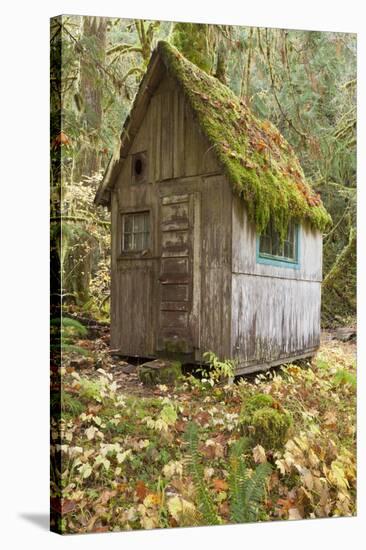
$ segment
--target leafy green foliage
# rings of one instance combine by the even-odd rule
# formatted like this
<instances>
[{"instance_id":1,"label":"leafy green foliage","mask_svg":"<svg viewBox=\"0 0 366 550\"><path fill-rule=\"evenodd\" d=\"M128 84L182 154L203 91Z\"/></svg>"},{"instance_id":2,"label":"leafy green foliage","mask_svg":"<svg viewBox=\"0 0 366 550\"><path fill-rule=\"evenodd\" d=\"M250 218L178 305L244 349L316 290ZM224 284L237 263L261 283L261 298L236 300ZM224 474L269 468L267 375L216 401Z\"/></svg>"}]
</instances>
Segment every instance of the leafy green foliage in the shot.
<instances>
[{"instance_id":1,"label":"leafy green foliage","mask_svg":"<svg viewBox=\"0 0 366 550\"><path fill-rule=\"evenodd\" d=\"M177 49L190 61L206 72L210 74L213 64L213 51L210 47L209 32L210 34L210 25L205 24L185 23L175 23L172 35L172 42Z\"/></svg>"},{"instance_id":2,"label":"leafy green foliage","mask_svg":"<svg viewBox=\"0 0 366 550\"><path fill-rule=\"evenodd\" d=\"M79 374L72 366L76 360L74 354L64 353L61 379L62 391L61 418L56 415L51 424L52 497L63 497L62 532L87 532L100 530L145 529L296 518L350 516L356 511L355 392L354 343L326 342L308 369L292 365L257 376L254 383L244 379L233 385L192 385L183 378L174 386L157 385L152 387L131 383L128 375L117 374L106 345L97 340L79 342L95 354L98 348L99 369L93 364L83 367ZM288 412L293 419L292 427L283 443L275 449L258 444L250 429L242 438L242 412L244 407L251 418L258 411ZM60 406L55 387L53 403L59 412ZM59 376L52 371L51 382L61 383Z\"/></svg>"},{"instance_id":3,"label":"leafy green foliage","mask_svg":"<svg viewBox=\"0 0 366 550\"><path fill-rule=\"evenodd\" d=\"M75 417L79 416L85 409L85 407L79 399L67 392L63 391L60 395L61 395L61 411L64 413L68 413ZM51 404L52 406L52 399Z\"/></svg>"},{"instance_id":4,"label":"leafy green foliage","mask_svg":"<svg viewBox=\"0 0 366 550\"><path fill-rule=\"evenodd\" d=\"M198 370L204 378L212 382L213 384L218 382L227 380L233 378L235 373L235 362L227 359L222 361L221 362L214 352L208 351L203 354L203 359L208 363L208 367L202 366Z\"/></svg>"},{"instance_id":5,"label":"leafy green foliage","mask_svg":"<svg viewBox=\"0 0 366 550\"><path fill-rule=\"evenodd\" d=\"M356 255L356 246L357 244L356 231L352 228L348 243L337 257L332 267L326 276L323 283L322 307L323 311L323 321L328 326L342 326L345 321L352 321L356 315L356 272L357 268Z\"/></svg>"},{"instance_id":6,"label":"leafy green foliage","mask_svg":"<svg viewBox=\"0 0 366 550\"><path fill-rule=\"evenodd\" d=\"M63 352L72 352L86 357L90 355L89 351L75 344L75 341L79 338L86 337L88 333L87 328L74 318L63 316L60 318L54 318L50 320L51 334L51 350L60 350Z\"/></svg>"},{"instance_id":7,"label":"leafy green foliage","mask_svg":"<svg viewBox=\"0 0 366 550\"><path fill-rule=\"evenodd\" d=\"M356 375L352 373L345 369L339 369L334 375L333 380L336 385L349 385L354 391L356 388L357 382Z\"/></svg>"},{"instance_id":8,"label":"leafy green foliage","mask_svg":"<svg viewBox=\"0 0 366 550\"><path fill-rule=\"evenodd\" d=\"M62 318L55 318L50 320L51 327L55 326L60 327L63 333L64 338L74 338L75 336L84 337L87 335L87 329L80 322L75 319L68 317L63 316Z\"/></svg>"}]
</instances>

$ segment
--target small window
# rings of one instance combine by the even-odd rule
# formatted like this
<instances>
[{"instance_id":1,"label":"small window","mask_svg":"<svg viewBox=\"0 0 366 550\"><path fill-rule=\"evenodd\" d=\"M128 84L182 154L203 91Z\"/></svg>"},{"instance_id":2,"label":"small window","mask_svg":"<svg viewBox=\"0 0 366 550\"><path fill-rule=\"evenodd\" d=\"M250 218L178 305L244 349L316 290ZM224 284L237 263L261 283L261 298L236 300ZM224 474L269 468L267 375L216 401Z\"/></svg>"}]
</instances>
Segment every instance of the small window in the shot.
<instances>
[{"instance_id":1,"label":"small window","mask_svg":"<svg viewBox=\"0 0 366 550\"><path fill-rule=\"evenodd\" d=\"M275 228L273 222L270 222L263 234L259 236L259 258L278 261L281 262L298 263L298 228L293 222L289 226L287 234L284 240L281 240L279 233Z\"/></svg>"},{"instance_id":2,"label":"small window","mask_svg":"<svg viewBox=\"0 0 366 550\"><path fill-rule=\"evenodd\" d=\"M146 183L147 179L147 157L146 152L141 152L132 155L131 162L131 177L132 183L139 184Z\"/></svg>"},{"instance_id":3,"label":"small window","mask_svg":"<svg viewBox=\"0 0 366 550\"><path fill-rule=\"evenodd\" d=\"M141 213L123 214L122 217L122 252L137 251L143 251L149 247L149 212L139 212Z\"/></svg>"}]
</instances>

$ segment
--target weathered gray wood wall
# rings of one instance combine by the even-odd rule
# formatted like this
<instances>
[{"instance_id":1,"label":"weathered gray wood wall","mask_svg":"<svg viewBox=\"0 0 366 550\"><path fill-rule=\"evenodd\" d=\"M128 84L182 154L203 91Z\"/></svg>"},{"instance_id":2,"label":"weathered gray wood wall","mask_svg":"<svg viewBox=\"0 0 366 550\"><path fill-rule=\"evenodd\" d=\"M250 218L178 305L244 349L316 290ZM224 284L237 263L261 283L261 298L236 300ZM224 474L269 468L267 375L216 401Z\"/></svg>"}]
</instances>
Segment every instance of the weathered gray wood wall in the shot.
<instances>
[{"instance_id":1,"label":"weathered gray wood wall","mask_svg":"<svg viewBox=\"0 0 366 550\"><path fill-rule=\"evenodd\" d=\"M318 346L320 334L320 293L322 274L322 240L320 234L304 227L300 228L300 270L261 264L256 262L256 231L248 219L245 207L241 199L233 195L231 186L222 172L208 143L202 134L182 94L166 74L153 94L144 114L139 113L141 124L123 161L111 199L112 242L111 347L126 355L155 356L169 351L185 353L190 359L201 360L203 352L211 350L223 358L231 357L237 359L240 371L309 353ZM126 212L150 211L150 248L147 253L121 254L121 215ZM144 151L148 155L146 183L131 184L132 155Z\"/></svg>"},{"instance_id":2,"label":"weathered gray wood wall","mask_svg":"<svg viewBox=\"0 0 366 550\"><path fill-rule=\"evenodd\" d=\"M155 355L168 350L189 353L195 359L200 359L202 350L213 349L227 357L230 351L231 221L231 188L220 172L217 162L206 140L202 135L183 96L171 79L166 76L155 91L122 167L112 197L112 258L111 347L127 355ZM150 211L151 223L151 247L148 254L123 255L120 250L121 234L121 213ZM143 151L147 151L148 165L147 184L131 184L131 155Z\"/></svg>"},{"instance_id":3,"label":"weathered gray wood wall","mask_svg":"<svg viewBox=\"0 0 366 550\"><path fill-rule=\"evenodd\" d=\"M322 238L320 233L303 226L299 227L299 269L257 263L256 252L256 234L254 226L250 223L244 204L236 196L233 200L232 277L232 305L231 322L232 356L236 358L241 368L273 362L281 359L304 355L313 350L319 345L320 335L320 313L322 266Z\"/></svg>"}]
</instances>

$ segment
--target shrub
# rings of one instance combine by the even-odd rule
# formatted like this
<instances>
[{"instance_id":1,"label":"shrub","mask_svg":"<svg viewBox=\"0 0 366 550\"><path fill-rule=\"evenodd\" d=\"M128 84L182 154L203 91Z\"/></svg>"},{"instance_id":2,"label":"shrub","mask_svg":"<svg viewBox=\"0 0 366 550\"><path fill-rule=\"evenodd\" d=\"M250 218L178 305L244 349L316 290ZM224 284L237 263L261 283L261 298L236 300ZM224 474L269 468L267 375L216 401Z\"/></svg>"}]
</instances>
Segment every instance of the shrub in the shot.
<instances>
[{"instance_id":1,"label":"shrub","mask_svg":"<svg viewBox=\"0 0 366 550\"><path fill-rule=\"evenodd\" d=\"M292 424L292 418L291 414L283 409L279 402L269 395L263 394L256 394L247 400L242 409L240 417L240 423L243 434L248 436L254 445L261 445L266 449L278 449L282 447L286 441L289 429Z\"/></svg>"}]
</instances>

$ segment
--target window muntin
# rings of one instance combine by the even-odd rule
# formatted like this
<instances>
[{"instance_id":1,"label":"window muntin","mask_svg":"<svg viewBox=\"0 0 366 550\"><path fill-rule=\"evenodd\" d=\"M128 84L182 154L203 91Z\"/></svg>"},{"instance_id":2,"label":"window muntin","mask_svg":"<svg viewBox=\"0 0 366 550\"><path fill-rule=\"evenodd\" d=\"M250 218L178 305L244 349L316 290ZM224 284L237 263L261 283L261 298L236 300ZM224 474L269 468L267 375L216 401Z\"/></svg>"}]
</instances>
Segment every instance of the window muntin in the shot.
<instances>
[{"instance_id":1,"label":"window muntin","mask_svg":"<svg viewBox=\"0 0 366 550\"><path fill-rule=\"evenodd\" d=\"M149 212L140 212L136 213L122 214L122 252L136 252L144 250L148 248L150 239L149 216Z\"/></svg>"},{"instance_id":2,"label":"window muntin","mask_svg":"<svg viewBox=\"0 0 366 550\"><path fill-rule=\"evenodd\" d=\"M260 235L259 240L259 258L272 259L285 262L294 263L298 263L298 230L294 223L290 223L285 239L281 241L279 233L275 228L273 222L270 222L263 234Z\"/></svg>"}]
</instances>

